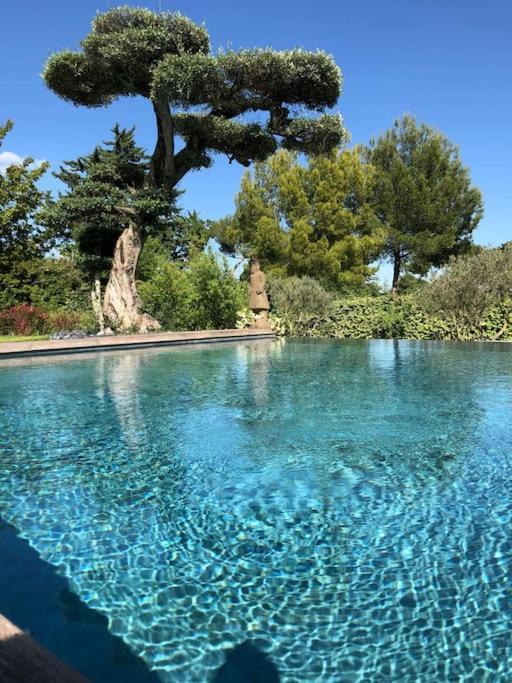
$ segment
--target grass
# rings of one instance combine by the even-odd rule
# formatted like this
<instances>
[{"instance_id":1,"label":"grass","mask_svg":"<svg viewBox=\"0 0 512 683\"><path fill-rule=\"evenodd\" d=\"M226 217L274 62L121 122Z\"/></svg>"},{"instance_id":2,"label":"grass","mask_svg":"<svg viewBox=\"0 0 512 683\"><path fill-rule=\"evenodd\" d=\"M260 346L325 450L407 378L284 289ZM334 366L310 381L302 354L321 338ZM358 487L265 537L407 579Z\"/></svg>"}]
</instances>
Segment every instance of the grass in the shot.
<instances>
[{"instance_id":1,"label":"grass","mask_svg":"<svg viewBox=\"0 0 512 683\"><path fill-rule=\"evenodd\" d=\"M24 336L14 335L0 335L0 343L11 342L34 341L44 340L49 339L49 335L28 335Z\"/></svg>"}]
</instances>

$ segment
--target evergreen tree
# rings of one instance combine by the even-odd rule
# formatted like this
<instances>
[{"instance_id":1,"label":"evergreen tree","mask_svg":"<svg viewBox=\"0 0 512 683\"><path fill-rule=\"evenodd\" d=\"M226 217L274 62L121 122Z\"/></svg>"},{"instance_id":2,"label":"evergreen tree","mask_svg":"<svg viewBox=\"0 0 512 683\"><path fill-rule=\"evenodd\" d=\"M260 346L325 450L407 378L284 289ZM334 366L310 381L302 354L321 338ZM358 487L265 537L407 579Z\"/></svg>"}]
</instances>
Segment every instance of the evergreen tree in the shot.
<instances>
[{"instance_id":1,"label":"evergreen tree","mask_svg":"<svg viewBox=\"0 0 512 683\"><path fill-rule=\"evenodd\" d=\"M119 280L126 275L130 278L128 293L133 293L134 301L125 301L125 308L130 308L130 319L120 320L121 326L128 328L135 321L139 327L157 327L156 322L140 313L140 305L135 285L135 277L138 259L144 240L150 235L172 240L176 210L170 194L147 184L146 177L149 172L147 158L143 150L135 144L134 131L121 129L116 125L113 130L114 138L95 149L91 154L65 163L56 175L69 189L44 211L44 222L63 238L73 241L82 257L83 265L95 283L93 302L98 308L100 287L106 284L103 313L113 323L118 322L116 310L112 310L111 298L119 296L119 288L125 285ZM140 242L138 249L117 249L117 256L123 259L123 269L116 261L116 246L128 239ZM135 305L137 313L132 310Z\"/></svg>"},{"instance_id":2,"label":"evergreen tree","mask_svg":"<svg viewBox=\"0 0 512 683\"><path fill-rule=\"evenodd\" d=\"M247 172L243 177L234 215L214 223L211 229L225 251L259 259L264 270L278 274L314 277L327 287L342 290L360 286L367 282L375 270L370 264L378 257L382 245L383 231L369 204L373 180L373 169L361 161L358 149L351 151L337 151L311 158L306 165L300 164L296 154L282 150L265 162L256 164L253 174Z\"/></svg>"},{"instance_id":3,"label":"evergreen tree","mask_svg":"<svg viewBox=\"0 0 512 683\"><path fill-rule=\"evenodd\" d=\"M424 124L418 125L412 117L405 116L380 138L371 142L365 157L375 168L375 190L372 204L387 233L386 246L383 253L393 264L392 290L396 291L402 273L426 274L432 266L441 266L452 255L464 252L470 244L472 234L483 214L482 198L478 189L471 186L469 171L462 164L458 149L446 137Z\"/></svg>"},{"instance_id":4,"label":"evergreen tree","mask_svg":"<svg viewBox=\"0 0 512 683\"><path fill-rule=\"evenodd\" d=\"M282 52L265 49L233 51L212 55L207 30L178 13L159 13L125 6L96 15L90 34L82 40L82 50L77 52L66 50L50 57L44 70L45 81L58 95L75 104L94 107L107 105L120 96L141 96L150 100L156 118L157 142L149 164L147 185L169 191L190 171L210 166L214 153L222 153L246 166L253 161L266 159L278 146L308 152L326 151L338 145L344 134L339 116L324 113L337 102L340 90L340 72L331 57L321 52L313 53L298 49ZM266 113L265 123L258 114L251 123L246 116L258 112ZM125 316L120 297L118 317ZM316 114L312 117L301 115L301 110Z\"/></svg>"},{"instance_id":5,"label":"evergreen tree","mask_svg":"<svg viewBox=\"0 0 512 683\"><path fill-rule=\"evenodd\" d=\"M176 215L173 221L173 230L167 233L162 242L171 260L184 262L188 260L192 254L196 254L204 250L210 237L207 222L200 218L196 211L192 211L185 215L181 214Z\"/></svg>"}]
</instances>

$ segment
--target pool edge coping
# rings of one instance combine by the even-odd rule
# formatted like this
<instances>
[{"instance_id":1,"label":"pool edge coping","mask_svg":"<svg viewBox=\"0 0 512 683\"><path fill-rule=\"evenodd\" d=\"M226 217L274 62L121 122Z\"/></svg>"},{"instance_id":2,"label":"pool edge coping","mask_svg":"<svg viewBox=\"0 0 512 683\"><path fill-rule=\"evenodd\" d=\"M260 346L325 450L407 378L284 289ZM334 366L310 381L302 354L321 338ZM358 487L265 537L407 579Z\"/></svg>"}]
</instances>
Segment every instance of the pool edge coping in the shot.
<instances>
[{"instance_id":1,"label":"pool edge coping","mask_svg":"<svg viewBox=\"0 0 512 683\"><path fill-rule=\"evenodd\" d=\"M35 678L42 683L62 682L71 683L89 683L87 679L43 646L28 633L20 629L2 614L0 612L0 673L8 674L9 678L1 680L10 680L14 683L21 683L26 680L26 674L33 673L30 679ZM19 665L22 658L24 665Z\"/></svg>"},{"instance_id":2,"label":"pool edge coping","mask_svg":"<svg viewBox=\"0 0 512 683\"><path fill-rule=\"evenodd\" d=\"M80 339L31 341L25 342L5 342L0 345L0 360L21 357L43 356L91 352L128 350L144 348L187 345L224 342L269 339L275 339L275 332L269 329L249 329L212 330L177 332L164 332L144 334L122 335L117 335L102 337L87 337Z\"/></svg>"}]
</instances>

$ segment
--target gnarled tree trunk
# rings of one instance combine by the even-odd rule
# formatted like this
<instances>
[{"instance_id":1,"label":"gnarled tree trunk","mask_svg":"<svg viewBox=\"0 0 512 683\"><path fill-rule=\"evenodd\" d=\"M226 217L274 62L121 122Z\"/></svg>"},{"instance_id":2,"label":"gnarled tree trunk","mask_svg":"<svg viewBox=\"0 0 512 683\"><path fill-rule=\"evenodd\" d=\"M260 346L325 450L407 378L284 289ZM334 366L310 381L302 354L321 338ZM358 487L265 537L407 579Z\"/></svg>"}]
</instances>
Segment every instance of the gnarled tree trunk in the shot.
<instances>
[{"instance_id":1,"label":"gnarled tree trunk","mask_svg":"<svg viewBox=\"0 0 512 683\"><path fill-rule=\"evenodd\" d=\"M139 230L134 225L130 225L121 234L116 243L109 279L105 291L103 309L104 316L114 328L122 332L147 332L160 330L160 323L148 314L141 312L142 304L136 288L135 278L136 270L143 243L142 237Z\"/></svg>"}]
</instances>

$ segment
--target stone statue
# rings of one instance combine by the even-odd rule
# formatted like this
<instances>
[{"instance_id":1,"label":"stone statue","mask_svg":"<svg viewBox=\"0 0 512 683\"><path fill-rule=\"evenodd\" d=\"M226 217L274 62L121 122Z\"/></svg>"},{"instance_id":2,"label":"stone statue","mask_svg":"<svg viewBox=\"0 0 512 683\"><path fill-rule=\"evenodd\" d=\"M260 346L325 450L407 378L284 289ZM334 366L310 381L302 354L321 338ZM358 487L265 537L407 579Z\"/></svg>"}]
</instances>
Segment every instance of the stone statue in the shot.
<instances>
[{"instance_id":1,"label":"stone statue","mask_svg":"<svg viewBox=\"0 0 512 683\"><path fill-rule=\"evenodd\" d=\"M256 259L251 259L249 268L250 276L250 288L249 307L257 317L253 327L260 328L268 328L268 312L270 307L267 295L265 289L266 278L264 273L260 270L260 262Z\"/></svg>"}]
</instances>

